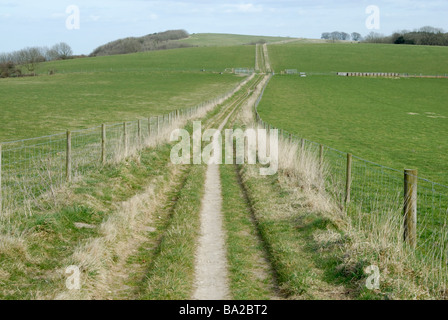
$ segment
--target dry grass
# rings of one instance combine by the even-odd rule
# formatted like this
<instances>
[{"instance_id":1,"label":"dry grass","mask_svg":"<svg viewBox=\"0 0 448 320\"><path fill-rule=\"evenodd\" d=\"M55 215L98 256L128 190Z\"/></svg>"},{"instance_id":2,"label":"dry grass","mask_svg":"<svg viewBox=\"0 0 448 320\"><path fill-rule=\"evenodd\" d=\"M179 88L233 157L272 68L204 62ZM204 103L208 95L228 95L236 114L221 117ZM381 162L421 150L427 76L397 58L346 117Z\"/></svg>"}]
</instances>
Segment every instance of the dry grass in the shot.
<instances>
[{"instance_id":1,"label":"dry grass","mask_svg":"<svg viewBox=\"0 0 448 320\"><path fill-rule=\"evenodd\" d=\"M126 262L128 256L133 253L133 249L138 248L145 239L144 233L150 225L155 211L159 205L165 201L164 194L175 184L176 168L172 167L170 183L166 183L155 193L154 186L163 183L157 178L150 182L145 191L120 204L118 209L113 213L99 227L99 237L92 239L76 248L71 258L67 261L66 265L77 265L82 272L82 289L78 291L70 291L64 288L54 295L46 298L65 299L105 299L117 289L114 285L120 286L119 281L122 271L117 265L121 265ZM64 270L59 270L60 274Z\"/></svg>"},{"instance_id":2,"label":"dry grass","mask_svg":"<svg viewBox=\"0 0 448 320\"><path fill-rule=\"evenodd\" d=\"M403 243L403 231L401 198L387 203L396 203L395 207L381 203L377 203L373 211L366 213L357 208L351 209L349 216L338 204L330 194L336 191L329 190L326 184L328 172L325 163L322 169L319 164L319 156L306 149L301 152L298 142L291 142L286 139L279 139L279 182L282 188L290 191L293 199L299 199L300 206L310 213L314 213L331 220L333 225L337 226L338 233L332 230L315 233L313 236L316 243L322 248L331 247L336 243L342 252L340 264L337 268L339 272L343 274L356 283L355 287L361 298L372 298L372 293L365 288L366 275L364 269L371 265L377 265L381 273L381 290L373 293L388 299L439 299L446 298L448 270L446 264L439 258L442 254L435 248L426 254L424 258L418 256L415 251ZM345 236L341 239L339 231Z\"/></svg>"}]
</instances>

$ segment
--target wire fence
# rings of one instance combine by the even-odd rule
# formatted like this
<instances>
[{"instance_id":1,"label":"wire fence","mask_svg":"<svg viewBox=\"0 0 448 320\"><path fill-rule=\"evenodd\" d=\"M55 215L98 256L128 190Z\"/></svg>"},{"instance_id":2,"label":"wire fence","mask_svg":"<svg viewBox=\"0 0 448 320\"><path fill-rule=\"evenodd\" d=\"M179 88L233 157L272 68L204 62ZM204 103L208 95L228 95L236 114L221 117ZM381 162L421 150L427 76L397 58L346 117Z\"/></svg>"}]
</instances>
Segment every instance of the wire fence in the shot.
<instances>
[{"instance_id":1,"label":"wire fence","mask_svg":"<svg viewBox=\"0 0 448 320\"><path fill-rule=\"evenodd\" d=\"M201 103L193 107L174 111L163 115L159 115L132 121L112 124L105 124L87 129L46 136L3 143L0 143L0 214L15 212L18 207L30 208L30 203L43 196L55 193L58 188L68 182L73 181L107 163L117 162L133 152L147 146L150 139L160 139L163 134L166 138L167 130L176 121L181 119L186 120L195 117L221 103L232 96L250 77L243 80L233 89L217 97Z\"/></svg>"},{"instance_id":2,"label":"wire fence","mask_svg":"<svg viewBox=\"0 0 448 320\"><path fill-rule=\"evenodd\" d=\"M383 77L392 78L400 77L405 78L448 78L448 74L427 74L405 73L401 73L379 72L338 72L334 71L330 72L312 71L297 70L297 72L290 72L297 69L286 69L279 72L278 74L285 75L289 75L298 76L302 75L311 76L333 76L356 77L368 77L373 78L377 77L379 78Z\"/></svg>"},{"instance_id":3,"label":"wire fence","mask_svg":"<svg viewBox=\"0 0 448 320\"><path fill-rule=\"evenodd\" d=\"M82 68L78 69L74 68L68 69L63 69L56 67L54 68L50 67L46 69L41 68L36 74L74 74L97 73L136 73L151 72L174 73L195 72L202 73L206 72L213 73L233 73L231 70L235 68L200 68L196 67L186 68L171 68L165 67L147 66L143 66L139 65L134 68L126 67L116 67L112 68L108 67L102 67Z\"/></svg>"},{"instance_id":4,"label":"wire fence","mask_svg":"<svg viewBox=\"0 0 448 320\"><path fill-rule=\"evenodd\" d=\"M405 180L410 174L404 170L393 169L352 155L342 151L317 143L275 127L261 119L257 109L263 95L264 89L255 105L255 115L258 125L267 129L279 129L280 136L300 144L299 150L305 151L310 153L323 164L326 178L326 190L338 204L342 208L349 214L353 212L369 217L377 215L397 215L397 228L406 233L406 203L409 202ZM422 255L431 255L432 259L440 260L446 266L448 259L448 187L414 175L416 182L414 186L416 190L415 196L416 216L416 239L415 252Z\"/></svg>"}]
</instances>

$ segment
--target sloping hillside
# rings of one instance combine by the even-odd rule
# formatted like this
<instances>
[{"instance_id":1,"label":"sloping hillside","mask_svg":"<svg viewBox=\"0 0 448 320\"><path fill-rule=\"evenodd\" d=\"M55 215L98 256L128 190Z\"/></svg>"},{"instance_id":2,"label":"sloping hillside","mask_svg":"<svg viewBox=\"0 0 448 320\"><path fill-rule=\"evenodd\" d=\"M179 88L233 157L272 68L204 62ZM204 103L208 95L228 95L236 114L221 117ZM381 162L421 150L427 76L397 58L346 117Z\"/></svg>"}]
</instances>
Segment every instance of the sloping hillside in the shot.
<instances>
[{"instance_id":1,"label":"sloping hillside","mask_svg":"<svg viewBox=\"0 0 448 320\"><path fill-rule=\"evenodd\" d=\"M130 37L116 40L103 45L94 50L89 56L101 56L133 53L158 50L186 47L191 47L191 44L174 42L172 41L187 38L190 36L186 30L167 30L169 31L151 34L141 37Z\"/></svg>"}]
</instances>

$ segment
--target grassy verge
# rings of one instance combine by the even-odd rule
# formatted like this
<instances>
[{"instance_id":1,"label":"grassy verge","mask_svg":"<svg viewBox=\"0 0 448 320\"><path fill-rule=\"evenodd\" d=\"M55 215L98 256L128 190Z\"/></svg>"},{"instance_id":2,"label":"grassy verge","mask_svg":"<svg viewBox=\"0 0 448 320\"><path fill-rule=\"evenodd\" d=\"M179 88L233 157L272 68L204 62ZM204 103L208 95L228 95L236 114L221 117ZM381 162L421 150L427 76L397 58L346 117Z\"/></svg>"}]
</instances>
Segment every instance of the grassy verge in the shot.
<instances>
[{"instance_id":1,"label":"grassy verge","mask_svg":"<svg viewBox=\"0 0 448 320\"><path fill-rule=\"evenodd\" d=\"M176 196L176 202L170 213L170 218L168 223L164 228L164 232L156 249L152 254L143 248L140 248L138 255L134 256L130 262L136 259L143 261L151 261L147 267L146 273L143 280L140 284L138 295L138 299L151 300L181 300L190 299L193 290L194 272L194 255L196 248L196 243L200 228L199 215L203 190L203 182L205 178L205 166L202 165L192 166L192 167L182 187Z\"/></svg>"},{"instance_id":2,"label":"grassy verge","mask_svg":"<svg viewBox=\"0 0 448 320\"><path fill-rule=\"evenodd\" d=\"M224 225L227 235L227 245L231 294L235 300L257 300L270 299L276 294L274 285L275 279L266 256L265 248L259 238L258 232L247 202L239 184L238 178L234 165L222 165L220 169L222 186Z\"/></svg>"},{"instance_id":3,"label":"grassy verge","mask_svg":"<svg viewBox=\"0 0 448 320\"><path fill-rule=\"evenodd\" d=\"M258 175L258 168L246 166L241 171L251 204L254 209L261 236L267 247L270 259L277 274L278 283L283 294L290 299L346 299L350 297L348 289L335 277L329 277L326 272L329 268L323 265L323 261L330 261L337 250L337 242L333 243L330 240L325 252L320 248L313 239L313 234L323 232L331 234L339 234L336 226L318 212L314 212L307 207L305 198L296 199L294 189L287 189L279 183L279 176L263 177Z\"/></svg>"}]
</instances>

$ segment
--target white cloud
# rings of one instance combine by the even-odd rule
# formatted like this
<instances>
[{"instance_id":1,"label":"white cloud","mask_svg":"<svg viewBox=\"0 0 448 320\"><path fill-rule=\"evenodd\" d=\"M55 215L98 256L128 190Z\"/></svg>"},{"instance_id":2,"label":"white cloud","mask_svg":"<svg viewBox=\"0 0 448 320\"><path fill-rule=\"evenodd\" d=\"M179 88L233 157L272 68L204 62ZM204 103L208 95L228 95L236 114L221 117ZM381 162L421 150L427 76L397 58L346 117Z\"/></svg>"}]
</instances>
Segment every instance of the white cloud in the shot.
<instances>
[{"instance_id":1,"label":"white cloud","mask_svg":"<svg viewBox=\"0 0 448 320\"><path fill-rule=\"evenodd\" d=\"M223 8L228 8L223 11L226 13L258 13L263 12L263 6L261 5L255 5L251 3L245 3L241 4L229 4L223 5Z\"/></svg>"}]
</instances>

